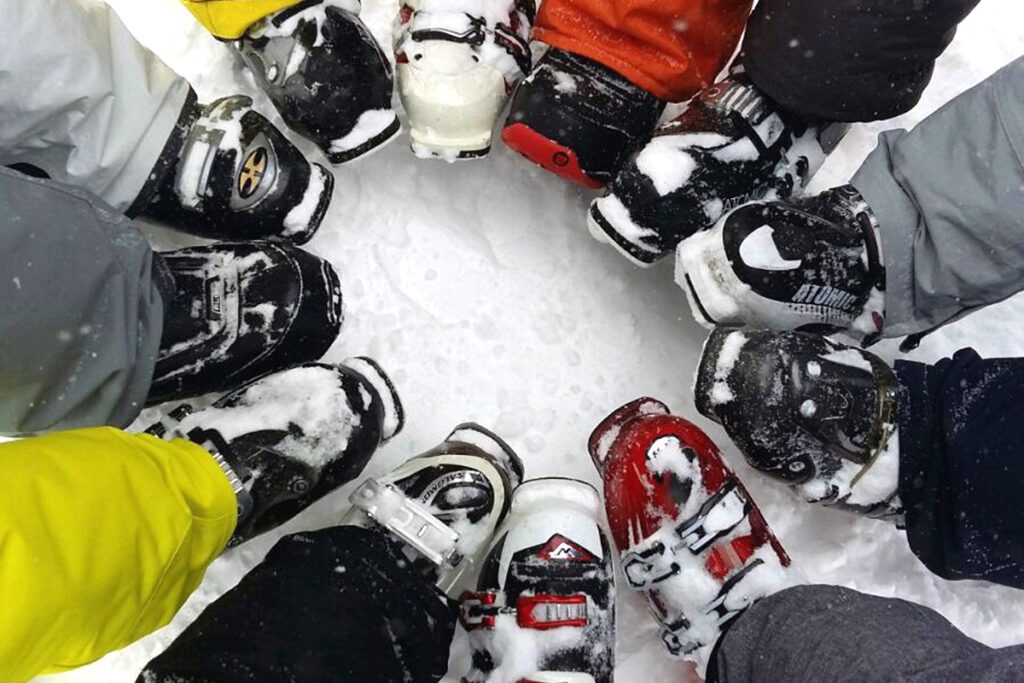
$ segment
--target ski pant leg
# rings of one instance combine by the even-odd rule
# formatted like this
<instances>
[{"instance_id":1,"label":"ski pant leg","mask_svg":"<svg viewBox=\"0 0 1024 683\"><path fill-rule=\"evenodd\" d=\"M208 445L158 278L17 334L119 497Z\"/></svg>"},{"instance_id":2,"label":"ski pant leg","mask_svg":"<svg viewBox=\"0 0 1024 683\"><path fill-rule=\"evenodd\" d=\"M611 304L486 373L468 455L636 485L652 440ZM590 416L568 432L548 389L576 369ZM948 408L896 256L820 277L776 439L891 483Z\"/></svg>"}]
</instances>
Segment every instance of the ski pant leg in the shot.
<instances>
[{"instance_id":1,"label":"ski pant leg","mask_svg":"<svg viewBox=\"0 0 1024 683\"><path fill-rule=\"evenodd\" d=\"M150 178L156 169L166 169L177 156L179 145L167 144L172 137L182 135L178 123L195 100L189 84L138 43L107 4L93 0L0 0L0 25L4 26L5 39L0 46L0 165L23 164L37 168L53 179L89 190L122 212L133 214L144 205L161 178Z\"/></svg>"},{"instance_id":2,"label":"ski pant leg","mask_svg":"<svg viewBox=\"0 0 1024 683\"><path fill-rule=\"evenodd\" d=\"M807 118L849 122L881 120L899 115L914 107L931 78L934 63L950 43L959 24L980 0L762 0L751 15L743 45L744 61L753 82L779 104Z\"/></svg>"},{"instance_id":3,"label":"ski pant leg","mask_svg":"<svg viewBox=\"0 0 1024 683\"><path fill-rule=\"evenodd\" d=\"M1024 508L1020 505L1024 484L1024 358L983 360L972 350L966 349L932 366L914 362L896 362L896 372L900 382L899 405L900 497L906 511L906 531L911 548L930 570L947 579L981 579L1024 589Z\"/></svg>"},{"instance_id":4,"label":"ski pant leg","mask_svg":"<svg viewBox=\"0 0 1024 683\"><path fill-rule=\"evenodd\" d=\"M225 40L232 40L240 38L248 28L264 17L285 8L298 4L301 0L181 0L185 6L215 37Z\"/></svg>"},{"instance_id":5,"label":"ski pant leg","mask_svg":"<svg viewBox=\"0 0 1024 683\"><path fill-rule=\"evenodd\" d=\"M167 623L199 584L209 563L221 554L235 528L238 504L227 478L207 451L185 439L166 442L147 435L132 435L109 427L65 432L0 444L0 593L3 603L0 625L0 681L20 683L40 673L60 671L87 664L146 635Z\"/></svg>"},{"instance_id":6,"label":"ski pant leg","mask_svg":"<svg viewBox=\"0 0 1024 683\"><path fill-rule=\"evenodd\" d=\"M557 48L585 56L609 67L661 99L668 101L684 101L712 83L731 58L742 34L751 8L752 0L543 0L534 27L534 38Z\"/></svg>"},{"instance_id":7,"label":"ski pant leg","mask_svg":"<svg viewBox=\"0 0 1024 683\"><path fill-rule=\"evenodd\" d=\"M1024 58L1020 58L946 105L911 131L884 132L875 151L870 155L851 181L871 206L880 224L882 249L886 267L886 317L883 336L894 337L928 330L972 309L999 301L1024 288L1024 227L1021 223L1024 207L1024 101Z\"/></svg>"},{"instance_id":8,"label":"ski pant leg","mask_svg":"<svg viewBox=\"0 0 1024 683\"><path fill-rule=\"evenodd\" d=\"M376 532L356 527L342 526L285 537L274 546L264 561L243 578L239 585L210 605L164 653L149 663L139 678L140 683L251 683L255 681L290 681L294 683L329 681L414 681L424 683L440 680L447 670L448 654L455 627L455 610L443 593L412 569L394 544Z\"/></svg>"},{"instance_id":9,"label":"ski pant leg","mask_svg":"<svg viewBox=\"0 0 1024 683\"><path fill-rule=\"evenodd\" d=\"M125 427L144 408L163 328L163 304L159 293L158 266L146 241L129 220L85 191L0 168L0 273L0 433L21 433L110 424Z\"/></svg>"},{"instance_id":10,"label":"ski pant leg","mask_svg":"<svg viewBox=\"0 0 1024 683\"><path fill-rule=\"evenodd\" d=\"M936 611L901 600L877 597L834 586L800 586L777 593L755 603L729 627L718 643L709 668L708 683L821 683L862 683L866 681L900 681L908 683L996 683L1024 678L1024 645L994 650L965 636Z\"/></svg>"}]
</instances>

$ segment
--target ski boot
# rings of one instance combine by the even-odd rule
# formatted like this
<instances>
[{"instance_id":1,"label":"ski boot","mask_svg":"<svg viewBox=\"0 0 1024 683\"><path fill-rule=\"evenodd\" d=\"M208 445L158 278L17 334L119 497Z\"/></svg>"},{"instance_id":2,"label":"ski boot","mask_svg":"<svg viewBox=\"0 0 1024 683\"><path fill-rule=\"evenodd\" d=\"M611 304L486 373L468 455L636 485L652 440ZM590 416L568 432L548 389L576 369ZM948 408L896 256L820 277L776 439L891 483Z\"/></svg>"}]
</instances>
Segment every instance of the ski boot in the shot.
<instances>
[{"instance_id":1,"label":"ski boot","mask_svg":"<svg viewBox=\"0 0 1024 683\"><path fill-rule=\"evenodd\" d=\"M629 153L647 141L665 106L664 102L612 70L590 59L551 47L515 93L502 136L507 145L546 170L588 187L599 188L612 180Z\"/></svg>"},{"instance_id":2,"label":"ski boot","mask_svg":"<svg viewBox=\"0 0 1024 683\"><path fill-rule=\"evenodd\" d=\"M729 468L714 444L698 427L671 413L663 403L644 397L624 406L605 419L590 437L588 450L604 481L606 510L613 538L620 553L623 575L631 588L645 593L654 616L660 624L663 642L670 653L706 665L708 654L724 628L756 600L792 585L799 579L790 567L790 560L741 482Z\"/></svg>"},{"instance_id":3,"label":"ski boot","mask_svg":"<svg viewBox=\"0 0 1024 683\"><path fill-rule=\"evenodd\" d=\"M395 45L399 91L410 122L412 151L420 158L465 159L487 156L495 122L515 86L531 68L532 58L529 46L530 31L535 13L534 0L504 0L505 5L477 15L465 12L462 6L449 0L407 0L400 8Z\"/></svg>"},{"instance_id":4,"label":"ski boot","mask_svg":"<svg viewBox=\"0 0 1024 683\"><path fill-rule=\"evenodd\" d=\"M403 429L403 411L398 395L387 376L373 360L355 357L336 366L310 362L262 377L222 397L209 407L198 411L183 403L162 420L151 426L147 432L162 438L186 438L206 448L229 477L239 502L239 521L231 542L233 546L282 524L334 490L358 476L378 447Z\"/></svg>"},{"instance_id":5,"label":"ski boot","mask_svg":"<svg viewBox=\"0 0 1024 683\"><path fill-rule=\"evenodd\" d=\"M391 106L393 86L392 68L379 45L359 18L360 0L303 0L256 23L236 42L242 57L289 127L318 145L332 163L344 163L378 149L398 135L401 126Z\"/></svg>"},{"instance_id":6,"label":"ski boot","mask_svg":"<svg viewBox=\"0 0 1024 683\"><path fill-rule=\"evenodd\" d=\"M465 576L476 570L480 555L509 511L512 493L523 479L523 466L517 454L495 434L472 422L458 426L440 445L409 460L381 479L368 479L349 497L353 505L341 524L381 529L402 545L409 560L442 591L452 596L458 595Z\"/></svg>"},{"instance_id":7,"label":"ski boot","mask_svg":"<svg viewBox=\"0 0 1024 683\"><path fill-rule=\"evenodd\" d=\"M718 330L710 334L699 365L694 393L698 411L723 425L751 466L774 478L797 488L808 501L849 509L874 517L895 517L901 513L898 492L897 380L892 369L875 355L815 335L792 332Z\"/></svg>"},{"instance_id":8,"label":"ski boot","mask_svg":"<svg viewBox=\"0 0 1024 683\"><path fill-rule=\"evenodd\" d=\"M334 181L332 174L319 164L312 164L265 118L253 109L251 99L243 95L220 99L205 107L199 107L182 121L165 151L168 166L153 172L163 174L150 200L140 211L142 215L203 238L246 240L278 237L300 245L310 240L319 228L331 199Z\"/></svg>"},{"instance_id":9,"label":"ski boot","mask_svg":"<svg viewBox=\"0 0 1024 683\"><path fill-rule=\"evenodd\" d=\"M518 489L512 503L512 511L486 558L475 590L462 595L460 620L469 634L472 651L472 669L463 680L467 683L543 683L547 682L612 683L614 664L614 575L610 547L600 525L600 500L594 488L576 480L548 478L529 481Z\"/></svg>"},{"instance_id":10,"label":"ski boot","mask_svg":"<svg viewBox=\"0 0 1024 683\"><path fill-rule=\"evenodd\" d=\"M809 198L749 204L724 217L714 229L692 236L678 248L676 281L686 291L694 317L705 327L746 325L779 330L791 329L822 333L846 331L870 343L880 335L884 322L884 298L885 276L878 224L871 210L853 187L843 186Z\"/></svg>"},{"instance_id":11,"label":"ski boot","mask_svg":"<svg viewBox=\"0 0 1024 683\"><path fill-rule=\"evenodd\" d=\"M592 202L588 224L596 239L609 243L637 266L648 266L672 252L683 239L709 227L730 209L754 200L788 196L804 188L845 133L848 127L808 121L781 109L750 83L742 71L735 70L731 76L700 93L681 116L659 127L651 140L620 169L607 195Z\"/></svg>"},{"instance_id":12,"label":"ski boot","mask_svg":"<svg viewBox=\"0 0 1024 683\"><path fill-rule=\"evenodd\" d=\"M164 325L159 350L147 404L178 400L215 391L227 391L261 375L301 362L319 359L337 338L342 324L342 297L337 275L329 263L284 242L251 242L218 244L158 254L173 277L176 296L164 299Z\"/></svg>"}]
</instances>

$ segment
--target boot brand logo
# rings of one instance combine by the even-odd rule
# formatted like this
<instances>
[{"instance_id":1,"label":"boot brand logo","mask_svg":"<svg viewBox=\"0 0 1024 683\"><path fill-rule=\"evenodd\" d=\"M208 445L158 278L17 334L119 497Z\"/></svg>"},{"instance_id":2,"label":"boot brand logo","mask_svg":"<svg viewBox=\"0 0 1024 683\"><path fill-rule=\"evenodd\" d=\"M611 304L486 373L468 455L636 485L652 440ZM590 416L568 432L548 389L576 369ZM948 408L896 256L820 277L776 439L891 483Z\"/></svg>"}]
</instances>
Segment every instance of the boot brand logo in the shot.
<instances>
[{"instance_id":1,"label":"boot brand logo","mask_svg":"<svg viewBox=\"0 0 1024 683\"><path fill-rule=\"evenodd\" d=\"M793 260L787 259L782 256L774 239L774 229L767 224L759 227L744 238L739 248L739 254L742 260L747 266L761 270L778 272L798 269L802 264L801 259Z\"/></svg>"},{"instance_id":2,"label":"boot brand logo","mask_svg":"<svg viewBox=\"0 0 1024 683\"><path fill-rule=\"evenodd\" d=\"M243 164L238 183L238 194L243 199L248 199L258 190L264 177L268 161L268 154L265 148L259 147L250 153Z\"/></svg>"},{"instance_id":3,"label":"boot brand logo","mask_svg":"<svg viewBox=\"0 0 1024 683\"><path fill-rule=\"evenodd\" d=\"M538 557L545 560L557 560L577 562L590 562L595 560L594 556L582 547L574 543L570 540L560 535L554 535L547 543L542 550L538 553Z\"/></svg>"},{"instance_id":4,"label":"boot brand logo","mask_svg":"<svg viewBox=\"0 0 1024 683\"><path fill-rule=\"evenodd\" d=\"M827 286L803 284L793 297L793 303L799 303L820 305L844 311L848 311L853 308L857 301L857 297L848 292Z\"/></svg>"}]
</instances>

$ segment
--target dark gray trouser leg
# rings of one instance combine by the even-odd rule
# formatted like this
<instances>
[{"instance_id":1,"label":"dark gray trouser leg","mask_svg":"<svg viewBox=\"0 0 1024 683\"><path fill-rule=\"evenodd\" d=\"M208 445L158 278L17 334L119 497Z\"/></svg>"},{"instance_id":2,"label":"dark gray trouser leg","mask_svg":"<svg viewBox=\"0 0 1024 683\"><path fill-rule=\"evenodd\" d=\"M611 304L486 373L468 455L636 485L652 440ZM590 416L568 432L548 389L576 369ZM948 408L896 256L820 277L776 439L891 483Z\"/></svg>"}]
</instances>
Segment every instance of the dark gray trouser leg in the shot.
<instances>
[{"instance_id":1,"label":"dark gray trouser leg","mask_svg":"<svg viewBox=\"0 0 1024 683\"><path fill-rule=\"evenodd\" d=\"M127 426L145 405L162 330L163 305L152 277L152 253L146 241L129 220L89 193L52 181L34 179L0 167L0 307L0 433L16 433L104 425Z\"/></svg>"},{"instance_id":2,"label":"dark gray trouser leg","mask_svg":"<svg viewBox=\"0 0 1024 683\"><path fill-rule=\"evenodd\" d=\"M856 683L896 681L903 683L1000 683L1024 679L1024 645L993 650L965 636L936 611L901 600L881 598L834 586L797 586L757 602L731 626L715 650L707 683L822 683Z\"/></svg>"},{"instance_id":3,"label":"dark gray trouser leg","mask_svg":"<svg viewBox=\"0 0 1024 683\"><path fill-rule=\"evenodd\" d=\"M979 85L956 98L911 131L892 131L882 134L879 145L851 180L879 217L886 270L886 320L883 336L896 337L927 330L975 308L1002 300L1024 288L1024 162L1024 58L1018 59Z\"/></svg>"}]
</instances>

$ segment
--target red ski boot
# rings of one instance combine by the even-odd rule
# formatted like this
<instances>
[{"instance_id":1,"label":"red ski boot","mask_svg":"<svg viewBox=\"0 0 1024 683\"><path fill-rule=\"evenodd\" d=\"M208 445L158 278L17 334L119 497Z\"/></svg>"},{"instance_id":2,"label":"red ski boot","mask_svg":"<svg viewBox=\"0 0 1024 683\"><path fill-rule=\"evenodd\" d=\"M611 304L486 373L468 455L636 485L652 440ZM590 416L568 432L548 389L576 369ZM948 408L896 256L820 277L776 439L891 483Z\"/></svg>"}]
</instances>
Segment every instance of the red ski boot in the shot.
<instances>
[{"instance_id":1,"label":"red ski boot","mask_svg":"<svg viewBox=\"0 0 1024 683\"><path fill-rule=\"evenodd\" d=\"M620 554L623 573L629 586L646 594L654 616L662 626L662 639L671 654L696 660L702 666L724 627L754 601L795 583L788 557L739 479L728 467L714 443L695 425L671 414L663 403L646 397L627 404L605 419L590 438L589 448L592 459L603 476L606 509L612 535Z\"/></svg>"}]
</instances>

